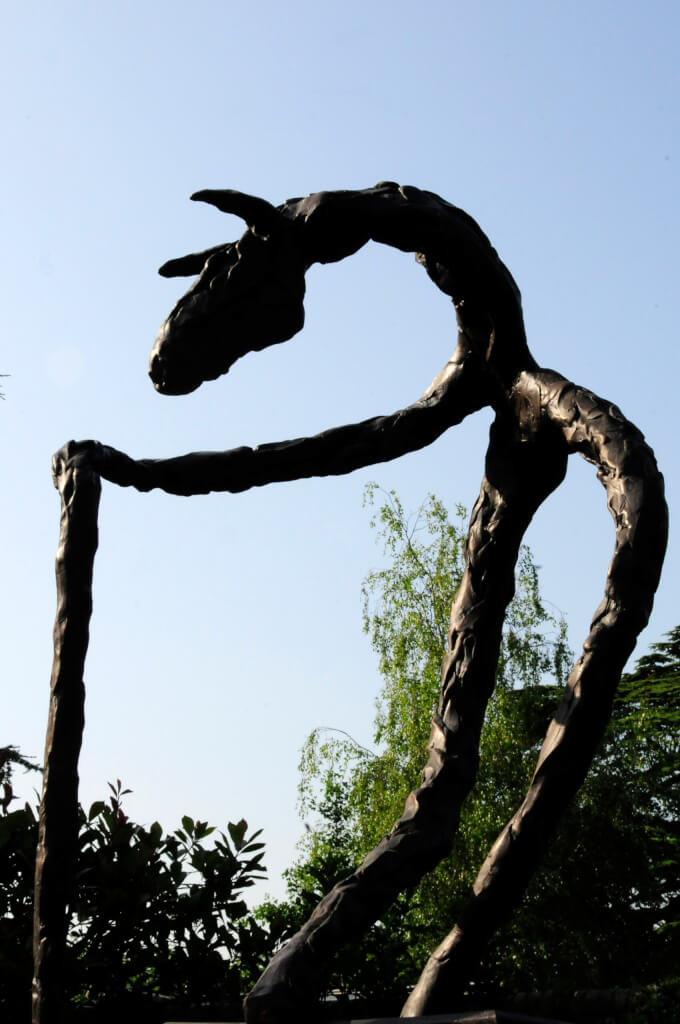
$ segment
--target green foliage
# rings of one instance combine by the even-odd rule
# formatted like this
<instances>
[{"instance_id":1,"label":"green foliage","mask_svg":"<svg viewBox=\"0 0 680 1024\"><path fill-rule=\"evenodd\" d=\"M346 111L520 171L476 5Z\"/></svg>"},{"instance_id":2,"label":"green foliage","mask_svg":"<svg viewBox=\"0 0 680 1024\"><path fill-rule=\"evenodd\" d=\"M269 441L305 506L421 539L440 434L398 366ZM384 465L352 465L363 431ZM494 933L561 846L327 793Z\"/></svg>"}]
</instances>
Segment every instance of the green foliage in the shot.
<instances>
[{"instance_id":1,"label":"green foliage","mask_svg":"<svg viewBox=\"0 0 680 1024\"><path fill-rule=\"evenodd\" d=\"M614 702L611 721L583 787L572 804L519 912L489 954L502 962L503 950L513 949L517 965L511 979L524 987L549 987L557 976L566 988L639 987L677 979L680 960L680 853L680 658L678 653L679 626L639 661L634 672L624 677ZM657 676L650 674L651 659L661 656Z\"/></svg>"},{"instance_id":2,"label":"green foliage","mask_svg":"<svg viewBox=\"0 0 680 1024\"><path fill-rule=\"evenodd\" d=\"M67 988L77 1001L104 1007L129 996L171 998L189 1006L230 999L238 1003L266 962L271 952L269 937L248 911L242 894L263 875L261 833L249 834L245 819L227 825L227 834L185 815L179 828L165 834L157 821L146 827L130 821L121 804L128 792L118 780L107 800L94 802L87 813L80 807L79 845L75 891L70 908ZM22 810L0 815L0 1005L25 1008L30 990L33 876L38 822L29 805Z\"/></svg>"},{"instance_id":3,"label":"green foliage","mask_svg":"<svg viewBox=\"0 0 680 1024\"><path fill-rule=\"evenodd\" d=\"M32 957L33 891L37 829L36 815L28 804L21 809L9 811L10 804L15 800L12 783L12 772L18 765L29 771L40 771L39 767L31 760L22 756L15 746L0 747L0 783L3 795L0 801L0 1006L8 1008L14 1005L15 994L21 993L20 1005L23 1012L27 1010L33 970Z\"/></svg>"},{"instance_id":4,"label":"green foliage","mask_svg":"<svg viewBox=\"0 0 680 1024\"><path fill-rule=\"evenodd\" d=\"M12 773L16 765L22 766L26 771L38 772L42 770L34 761L21 755L17 747L9 745L0 749L0 785L2 789L2 795L0 799L0 813L6 814L10 804L15 798L12 783Z\"/></svg>"},{"instance_id":5,"label":"green foliage","mask_svg":"<svg viewBox=\"0 0 680 1024\"><path fill-rule=\"evenodd\" d=\"M463 573L467 512L457 505L453 523L441 501L431 494L413 519L408 518L396 493L386 493L370 524L378 533L389 564L368 574L362 586L364 628L378 657L382 687L377 699L374 739L380 751L376 756L346 739L326 738L319 731L310 735L301 757L300 805L303 816L319 810L318 794L336 785L335 780L351 778L350 813L357 816L350 829L357 840L357 856L366 853L392 825L401 812L406 794L417 785L426 758L431 719L439 698L441 663L446 647L451 605ZM497 745L496 703L503 700L501 693L515 687L536 686L548 676L563 683L571 656L566 640L566 623L549 612L540 598L537 570L529 549L522 548L518 563L516 594L509 608L498 667L498 690L490 709L485 745ZM364 501L374 507L378 488L369 484ZM515 757L507 756L508 768L515 769Z\"/></svg>"},{"instance_id":6,"label":"green foliage","mask_svg":"<svg viewBox=\"0 0 680 1024\"><path fill-rule=\"evenodd\" d=\"M107 803L95 802L81 822L77 893L71 908L70 947L74 990L84 993L88 999L100 1000L124 991L160 993L194 1003L217 997L238 999L241 989L236 922L248 913L240 894L262 875L262 843L257 842L258 832L248 838L246 821L228 825L229 836L185 815L178 830L165 834L157 821L148 828L132 823L122 811L121 800L126 793L118 780ZM210 846L204 843L212 835Z\"/></svg>"},{"instance_id":7,"label":"green foliage","mask_svg":"<svg viewBox=\"0 0 680 1024\"><path fill-rule=\"evenodd\" d=\"M379 751L376 755L345 739L327 738L315 731L302 752L300 791L301 813L319 812L318 793L330 791L344 780L358 857L369 851L400 815L406 794L417 785L426 758L431 719L439 698L441 662L446 648L451 605L463 573L467 511L459 505L452 523L442 502L431 494L413 519L408 519L396 494L386 494L370 522L381 538L388 565L367 575L362 588L364 627L378 656L382 685L377 701L374 738ZM515 792L518 772L523 782L528 772L516 755L522 739L515 729L498 736L508 726L503 711L512 689L534 687L548 676L563 684L571 655L566 642L566 623L546 610L539 593L537 568L528 549L522 548L518 565L516 593L508 611L499 661L496 695L491 704L483 743L485 750L505 749L503 769L495 772L503 792ZM366 490L366 502L374 506L378 490L373 484ZM478 788L495 780L481 776Z\"/></svg>"},{"instance_id":8,"label":"green foliage","mask_svg":"<svg viewBox=\"0 0 680 1024\"><path fill-rule=\"evenodd\" d=\"M678 808L680 673L680 626L623 680L608 731L584 786L570 808L520 909L491 945L467 992L479 999L501 991L641 985L677 975L679 927ZM369 574L363 584L364 627L377 654L382 681L375 722L375 754L345 736L317 730L309 737L301 756L300 805L304 818L313 822L301 844L301 857L288 873L289 901L265 907L263 915L284 937L300 925L319 898L339 878L349 873L394 823L425 762L431 715L438 700L441 661L445 650L450 606L463 572L465 511L458 507L451 523L441 502L431 495L413 521L408 519L395 493L384 495L371 521L383 542L388 565ZM364 941L339 957L326 987L398 999L413 984L429 953L452 927L491 844L524 797L547 725L561 696L570 658L564 620L550 613L540 595L537 568L525 547L518 562L515 595L507 616L494 695L490 703L481 742L481 765L476 787L465 804L452 855L395 906ZM372 486L366 500L374 506L377 492Z\"/></svg>"},{"instance_id":9,"label":"green foliage","mask_svg":"<svg viewBox=\"0 0 680 1024\"><path fill-rule=\"evenodd\" d=\"M37 820L31 808L27 804L23 809L0 813L0 1006L4 1008L16 1008L26 1015L29 1003L33 970L32 954L33 884L35 865L35 847L37 836Z\"/></svg>"}]
</instances>

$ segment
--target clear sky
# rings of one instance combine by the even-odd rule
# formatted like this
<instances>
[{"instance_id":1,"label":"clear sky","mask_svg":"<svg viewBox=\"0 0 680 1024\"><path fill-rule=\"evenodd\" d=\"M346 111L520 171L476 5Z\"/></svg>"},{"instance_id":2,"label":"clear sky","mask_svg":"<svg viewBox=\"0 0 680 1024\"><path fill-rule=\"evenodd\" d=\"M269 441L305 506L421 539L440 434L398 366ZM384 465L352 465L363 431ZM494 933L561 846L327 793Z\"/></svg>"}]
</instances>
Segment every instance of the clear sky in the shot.
<instances>
[{"instance_id":1,"label":"clear sky","mask_svg":"<svg viewBox=\"0 0 680 1024\"><path fill-rule=\"evenodd\" d=\"M3 340L2 466L4 742L41 758L47 709L59 502L50 480L50 454L69 438L94 437L140 458L280 440L392 410L418 397L450 354L456 337L453 310L409 256L372 245L344 264L313 268L308 277L307 326L294 342L245 358L225 377L184 398L160 397L146 378L146 363L155 332L185 283L156 277L156 266L175 256L239 237L241 222L187 200L191 192L206 187L235 187L276 201L322 189L367 187L384 178L428 188L467 210L481 223L522 288L530 344L537 360L616 402L645 433L666 477L671 511L678 501L678 184L679 8L676 2L527 2L302 2L38 2L7 5L0 48ZM369 745L378 671L360 623L360 579L381 560L360 501L368 479L398 490L407 509L416 509L428 491L471 506L478 489L490 416L483 412L424 451L351 476L278 485L241 494L186 499L103 486L80 783L84 803L100 797L116 776L135 791L127 805L135 819L174 827L184 812L219 826L243 816L264 832L274 894L302 829L295 810L298 749L314 726L339 726ZM594 470L574 457L566 484L543 508L527 536L540 565L544 596L568 616L572 646L579 649L603 588L614 532ZM672 525L667 565L653 617L637 652L680 621L677 598L678 552Z\"/></svg>"}]
</instances>

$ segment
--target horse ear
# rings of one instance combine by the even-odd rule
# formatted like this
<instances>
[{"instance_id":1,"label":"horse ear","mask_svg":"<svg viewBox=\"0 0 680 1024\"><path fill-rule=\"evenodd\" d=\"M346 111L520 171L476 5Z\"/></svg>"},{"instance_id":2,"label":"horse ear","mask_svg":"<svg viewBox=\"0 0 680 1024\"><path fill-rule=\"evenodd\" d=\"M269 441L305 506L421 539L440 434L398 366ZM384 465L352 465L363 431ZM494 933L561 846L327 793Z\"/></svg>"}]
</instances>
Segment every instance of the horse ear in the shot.
<instances>
[{"instance_id":1,"label":"horse ear","mask_svg":"<svg viewBox=\"0 0 680 1024\"><path fill-rule=\"evenodd\" d=\"M269 234L287 222L279 210L267 201L238 191L229 189L219 190L205 189L192 194L190 198L195 201L207 202L223 212L234 214L242 218L251 229L260 234Z\"/></svg>"},{"instance_id":2,"label":"horse ear","mask_svg":"<svg viewBox=\"0 0 680 1024\"><path fill-rule=\"evenodd\" d=\"M185 256L169 260L159 268L158 273L164 277L191 276L200 274L207 260L216 253L221 251L225 251L230 247L227 245L219 245L198 253L189 254Z\"/></svg>"}]
</instances>

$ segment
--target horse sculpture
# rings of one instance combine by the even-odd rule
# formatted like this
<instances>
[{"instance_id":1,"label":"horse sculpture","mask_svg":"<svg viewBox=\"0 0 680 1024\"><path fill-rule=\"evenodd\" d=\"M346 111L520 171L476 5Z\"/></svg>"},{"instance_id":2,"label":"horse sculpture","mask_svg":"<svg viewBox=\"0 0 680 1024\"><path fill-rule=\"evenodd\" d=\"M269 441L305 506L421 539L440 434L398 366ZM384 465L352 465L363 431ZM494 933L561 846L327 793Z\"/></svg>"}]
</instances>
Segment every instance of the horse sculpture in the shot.
<instances>
[{"instance_id":1,"label":"horse sculpture","mask_svg":"<svg viewBox=\"0 0 680 1024\"><path fill-rule=\"evenodd\" d=\"M452 608L448 651L443 661L441 697L432 725L429 753L419 787L408 796L402 817L359 867L324 898L302 929L277 953L245 1001L246 1020L259 1024L312 1019L318 969L341 946L372 925L402 890L413 885L450 851L462 804L475 781L481 728L494 681L505 611L514 591L514 570L521 540L537 508L564 479L568 455L576 451L597 466L615 524L615 545L602 601L547 732L526 798L491 849L457 924L431 957L403 1009L404 1018L446 1010L492 933L521 897L563 810L582 782L607 723L620 674L651 611L666 544L667 520L662 478L641 433L610 403L536 363L527 346L519 289L481 229L469 215L428 191L384 181L367 190L322 192L274 206L261 199L230 190L202 191L191 197L243 218L248 228L238 241L168 262L159 271L166 276L198 274L198 278L169 314L153 346L149 373L160 393L183 394L222 374L243 354L286 341L304 326L305 271L313 264L340 261L371 240L413 252L437 287L453 299L459 334L454 354L422 396L403 410L305 438L223 452L203 452L165 460L136 460L96 442L70 443L54 457L57 482L85 471L143 491L158 487L176 495L239 490L283 480L344 473L424 447L470 414L488 405L495 411L480 494L471 514L464 575Z\"/></svg>"}]
</instances>

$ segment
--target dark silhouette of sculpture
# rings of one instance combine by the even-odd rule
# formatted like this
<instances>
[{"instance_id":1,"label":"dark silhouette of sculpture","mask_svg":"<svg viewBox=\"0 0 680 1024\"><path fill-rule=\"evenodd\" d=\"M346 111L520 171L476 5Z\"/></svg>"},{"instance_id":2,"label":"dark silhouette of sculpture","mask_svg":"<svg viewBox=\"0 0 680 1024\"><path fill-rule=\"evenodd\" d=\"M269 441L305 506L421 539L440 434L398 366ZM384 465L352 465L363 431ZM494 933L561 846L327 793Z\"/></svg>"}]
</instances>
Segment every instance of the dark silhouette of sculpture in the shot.
<instances>
[{"instance_id":1,"label":"dark silhouette of sculpture","mask_svg":"<svg viewBox=\"0 0 680 1024\"><path fill-rule=\"evenodd\" d=\"M99 477L144 491L158 487L175 494L238 491L276 481L342 473L422 448L472 412L489 405L495 411L480 494L471 515L464 576L452 609L449 647L442 668L442 689L420 786L408 796L402 818L353 874L333 887L298 934L278 953L245 1001L247 1021L276 1023L311 1015L318 967L342 945L374 923L401 890L414 884L450 850L462 803L475 781L481 727L494 680L504 615L514 589L514 569L521 540L535 511L564 478L568 454L578 452L597 466L615 524L615 545L602 600L548 731L527 796L490 851L458 923L429 960L401 1015L411 1016L451 1009L456 993L493 931L519 900L563 810L583 780L607 722L619 676L650 613L665 551L667 524L662 478L641 433L610 403L535 363L526 343L519 288L482 231L467 214L429 192L384 181L371 190L322 192L275 207L263 200L230 190L200 192L192 197L241 216L249 227L239 241L165 263L160 272L167 276L200 275L163 324L151 353L150 374L156 389L165 394L185 393L224 373L242 354L287 340L303 327L304 274L311 264L340 261L372 240L414 253L436 285L454 301L459 336L454 354L419 401L393 414L281 443L159 460L136 460L96 442L70 443L54 457L63 510L59 587L69 587L69 518L79 486L90 516L81 528L90 543L72 557L80 564L80 607L62 595L60 607L71 608L76 636L68 637L66 611L58 618L47 763L56 758L56 703L65 686L59 668L70 658L76 696L73 727L65 725L63 745L72 768L51 769L77 801L78 697L86 641L91 564L96 544L96 505ZM64 930L49 889L50 801L45 793L37 881L35 1019L48 1020L50 960ZM53 856L63 872L69 856L59 846Z\"/></svg>"}]
</instances>

